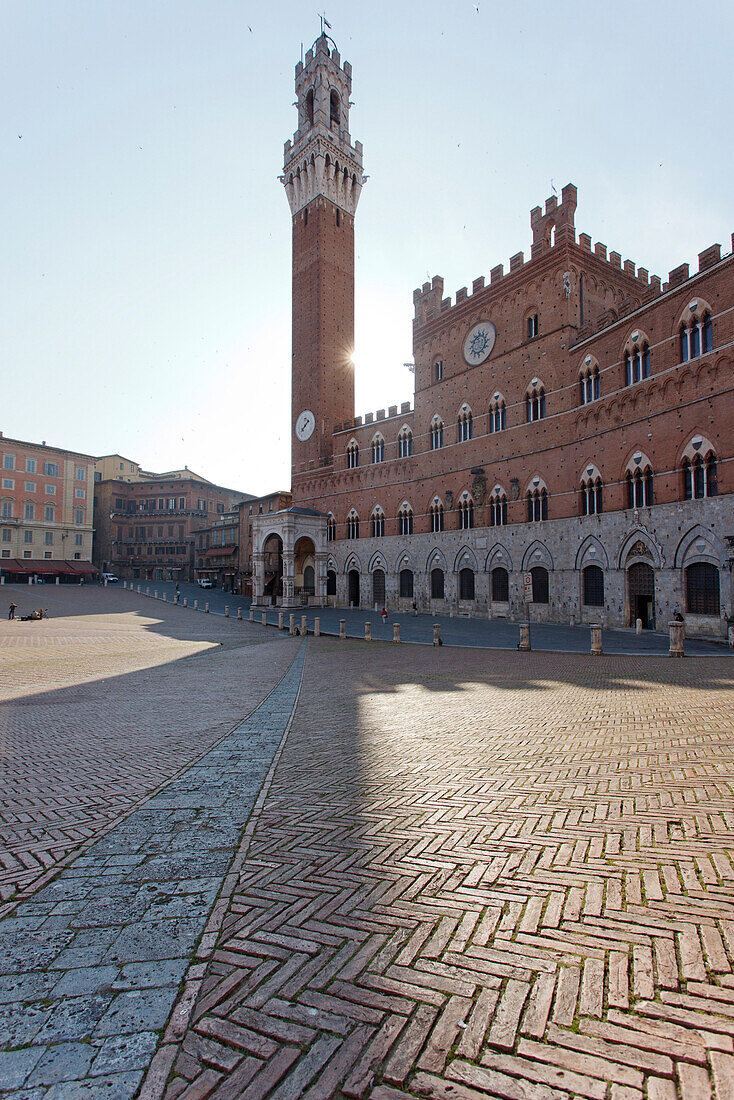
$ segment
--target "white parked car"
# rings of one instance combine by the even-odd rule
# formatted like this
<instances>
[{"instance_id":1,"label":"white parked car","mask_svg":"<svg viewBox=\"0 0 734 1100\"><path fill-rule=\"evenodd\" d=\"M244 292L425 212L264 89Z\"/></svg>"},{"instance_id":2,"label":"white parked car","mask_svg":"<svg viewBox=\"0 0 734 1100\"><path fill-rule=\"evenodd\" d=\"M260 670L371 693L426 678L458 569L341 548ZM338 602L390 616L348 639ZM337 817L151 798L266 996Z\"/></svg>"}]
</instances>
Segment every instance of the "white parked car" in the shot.
<instances>
[{"instance_id":1,"label":"white parked car","mask_svg":"<svg viewBox=\"0 0 734 1100\"><path fill-rule=\"evenodd\" d=\"M214 584L211 578L205 577L198 579L198 583L201 588L214 588Z\"/></svg>"},{"instance_id":2,"label":"white parked car","mask_svg":"<svg viewBox=\"0 0 734 1100\"><path fill-rule=\"evenodd\" d=\"M119 579L116 574L110 573L102 573L102 579L103 583L118 583Z\"/></svg>"}]
</instances>

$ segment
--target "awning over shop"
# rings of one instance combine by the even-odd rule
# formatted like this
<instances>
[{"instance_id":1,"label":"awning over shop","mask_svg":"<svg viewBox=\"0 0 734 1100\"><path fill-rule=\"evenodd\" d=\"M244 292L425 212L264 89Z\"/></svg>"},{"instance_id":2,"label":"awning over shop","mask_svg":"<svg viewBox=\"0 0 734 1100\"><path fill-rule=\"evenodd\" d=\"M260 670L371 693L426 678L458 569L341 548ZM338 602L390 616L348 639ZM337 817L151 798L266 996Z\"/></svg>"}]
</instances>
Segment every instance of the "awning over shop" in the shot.
<instances>
[{"instance_id":1,"label":"awning over shop","mask_svg":"<svg viewBox=\"0 0 734 1100\"><path fill-rule=\"evenodd\" d=\"M99 571L90 562L72 562L61 560L35 559L0 559L0 574L16 574L26 576L38 575L40 576L53 575L75 576L95 574Z\"/></svg>"},{"instance_id":2,"label":"awning over shop","mask_svg":"<svg viewBox=\"0 0 734 1100\"><path fill-rule=\"evenodd\" d=\"M207 549L204 553L204 557L208 559L210 558L230 556L235 553L236 549L235 545L230 547L215 547Z\"/></svg>"}]
</instances>

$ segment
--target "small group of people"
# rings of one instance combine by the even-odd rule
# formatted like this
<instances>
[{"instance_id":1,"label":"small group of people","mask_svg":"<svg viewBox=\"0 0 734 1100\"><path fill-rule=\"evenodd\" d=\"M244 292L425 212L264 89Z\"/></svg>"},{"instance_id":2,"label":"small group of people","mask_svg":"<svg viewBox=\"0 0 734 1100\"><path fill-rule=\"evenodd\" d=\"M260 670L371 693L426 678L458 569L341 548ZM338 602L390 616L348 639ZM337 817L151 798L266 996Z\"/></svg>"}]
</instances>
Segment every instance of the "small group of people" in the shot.
<instances>
[{"instance_id":1,"label":"small group of people","mask_svg":"<svg viewBox=\"0 0 734 1100\"><path fill-rule=\"evenodd\" d=\"M48 613L47 609L40 608L32 611L28 614L19 616L20 621L38 621L48 617ZM17 605L11 600L9 607L8 616L8 620L14 620L16 617Z\"/></svg>"}]
</instances>

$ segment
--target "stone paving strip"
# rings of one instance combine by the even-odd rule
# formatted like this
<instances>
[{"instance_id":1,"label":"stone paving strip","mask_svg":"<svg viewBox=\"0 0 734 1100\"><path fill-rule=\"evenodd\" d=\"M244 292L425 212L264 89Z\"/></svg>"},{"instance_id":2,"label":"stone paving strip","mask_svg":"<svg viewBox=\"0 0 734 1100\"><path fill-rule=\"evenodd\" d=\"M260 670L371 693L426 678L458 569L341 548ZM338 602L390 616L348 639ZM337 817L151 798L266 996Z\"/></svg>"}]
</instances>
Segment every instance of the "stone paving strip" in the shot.
<instances>
[{"instance_id":1,"label":"stone paving strip","mask_svg":"<svg viewBox=\"0 0 734 1100\"><path fill-rule=\"evenodd\" d=\"M218 616L192 615L188 611L99 587L51 586L42 593L52 618L38 622L0 622L0 917L29 895L151 793L199 757L260 702L290 664L299 643L270 630Z\"/></svg>"},{"instance_id":2,"label":"stone paving strip","mask_svg":"<svg viewBox=\"0 0 734 1100\"><path fill-rule=\"evenodd\" d=\"M273 758L287 731L301 685L305 642L287 672L259 707L198 761L132 813L0 923L0 1095L25 1100L91 1100L98 1097L126 1100L135 1094L159 1041L159 1031L164 1027Z\"/></svg>"}]
</instances>

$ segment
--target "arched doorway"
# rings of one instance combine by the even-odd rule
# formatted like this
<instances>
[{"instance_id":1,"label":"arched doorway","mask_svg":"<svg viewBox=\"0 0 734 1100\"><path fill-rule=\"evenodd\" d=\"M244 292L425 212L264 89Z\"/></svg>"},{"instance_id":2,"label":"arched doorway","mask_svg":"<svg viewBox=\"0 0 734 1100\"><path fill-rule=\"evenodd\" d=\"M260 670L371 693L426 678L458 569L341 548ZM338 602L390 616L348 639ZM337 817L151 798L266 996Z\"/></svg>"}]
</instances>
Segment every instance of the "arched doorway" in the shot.
<instances>
[{"instance_id":1,"label":"arched doorway","mask_svg":"<svg viewBox=\"0 0 734 1100\"><path fill-rule=\"evenodd\" d=\"M335 569L327 569L327 587L326 592L327 596L331 596L335 597L337 592L337 575Z\"/></svg>"},{"instance_id":2,"label":"arched doorway","mask_svg":"<svg viewBox=\"0 0 734 1100\"><path fill-rule=\"evenodd\" d=\"M264 589L264 597L266 601L274 604L283 596L283 542L279 535L271 534L266 540L263 551L264 555L265 582Z\"/></svg>"},{"instance_id":3,"label":"arched doorway","mask_svg":"<svg viewBox=\"0 0 734 1100\"><path fill-rule=\"evenodd\" d=\"M315 548L313 540L309 537L303 536L296 541L294 548L295 586L294 594L304 602L308 602L309 598L315 595Z\"/></svg>"},{"instance_id":4,"label":"arched doorway","mask_svg":"<svg viewBox=\"0 0 734 1100\"><path fill-rule=\"evenodd\" d=\"M385 606L385 572L381 569L375 569L372 574L372 581L373 605L381 608Z\"/></svg>"},{"instance_id":5,"label":"arched doorway","mask_svg":"<svg viewBox=\"0 0 734 1100\"><path fill-rule=\"evenodd\" d=\"M355 569L351 569L348 574L348 596L350 606L360 607L360 573Z\"/></svg>"},{"instance_id":6,"label":"arched doorway","mask_svg":"<svg viewBox=\"0 0 734 1100\"><path fill-rule=\"evenodd\" d=\"M637 619L641 620L643 629L654 629L655 623L654 606L655 588L654 571L649 564L642 562L636 562L630 566L627 572L630 614L630 625L634 626Z\"/></svg>"}]
</instances>

